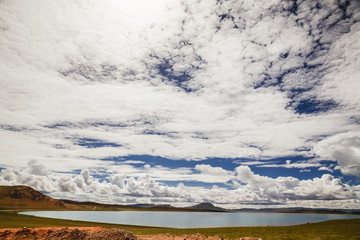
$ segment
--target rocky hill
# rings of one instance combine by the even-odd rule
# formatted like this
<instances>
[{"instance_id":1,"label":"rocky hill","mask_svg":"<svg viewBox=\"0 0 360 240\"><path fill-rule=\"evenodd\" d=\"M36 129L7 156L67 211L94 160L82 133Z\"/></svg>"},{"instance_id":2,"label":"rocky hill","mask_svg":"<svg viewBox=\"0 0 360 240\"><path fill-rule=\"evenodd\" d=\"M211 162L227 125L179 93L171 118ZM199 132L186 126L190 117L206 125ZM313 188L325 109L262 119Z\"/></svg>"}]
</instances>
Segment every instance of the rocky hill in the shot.
<instances>
[{"instance_id":1,"label":"rocky hill","mask_svg":"<svg viewBox=\"0 0 360 240\"><path fill-rule=\"evenodd\" d=\"M63 201L54 199L41 193L30 187L26 186L0 186L0 209L5 209L9 210L14 209L50 209L48 210L55 209L68 209L72 207Z\"/></svg>"},{"instance_id":2,"label":"rocky hill","mask_svg":"<svg viewBox=\"0 0 360 240\"><path fill-rule=\"evenodd\" d=\"M206 203L201 203L187 208L187 209L203 211L211 211L224 212L228 211L228 210L218 207L217 207L210 203L204 202Z\"/></svg>"}]
</instances>

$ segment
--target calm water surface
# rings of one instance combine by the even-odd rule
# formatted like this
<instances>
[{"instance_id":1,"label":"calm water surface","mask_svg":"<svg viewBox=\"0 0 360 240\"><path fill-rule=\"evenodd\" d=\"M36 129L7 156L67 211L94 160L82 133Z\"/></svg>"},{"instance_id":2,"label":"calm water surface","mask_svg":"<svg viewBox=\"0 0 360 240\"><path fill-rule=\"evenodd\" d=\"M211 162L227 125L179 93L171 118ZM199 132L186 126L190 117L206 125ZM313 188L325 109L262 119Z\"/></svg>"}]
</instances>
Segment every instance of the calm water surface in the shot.
<instances>
[{"instance_id":1,"label":"calm water surface","mask_svg":"<svg viewBox=\"0 0 360 240\"><path fill-rule=\"evenodd\" d=\"M359 215L325 214L312 214L290 213L261 213L249 212L227 213L199 212L169 212L151 211L147 212L141 211L58 211L30 211L20 213L20 214L36 216L42 217L85 221L131 225L152 226L162 227L183 228L221 227L250 226L282 226L300 224L311 222L317 222L334 219L341 219L360 218Z\"/></svg>"}]
</instances>

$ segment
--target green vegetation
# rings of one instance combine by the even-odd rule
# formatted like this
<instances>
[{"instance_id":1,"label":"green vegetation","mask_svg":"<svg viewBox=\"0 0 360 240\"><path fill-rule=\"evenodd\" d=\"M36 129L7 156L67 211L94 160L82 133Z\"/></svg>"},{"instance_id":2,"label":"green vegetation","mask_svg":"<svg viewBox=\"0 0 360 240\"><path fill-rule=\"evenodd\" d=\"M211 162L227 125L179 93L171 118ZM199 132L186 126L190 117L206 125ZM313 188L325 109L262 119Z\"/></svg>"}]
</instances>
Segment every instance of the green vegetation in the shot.
<instances>
[{"instance_id":1,"label":"green vegetation","mask_svg":"<svg viewBox=\"0 0 360 240\"><path fill-rule=\"evenodd\" d=\"M142 235L168 233L179 235L200 233L209 236L219 236L225 238L231 238L233 239L246 236L260 237L264 240L288 240L292 239L295 240L299 239L336 240L341 239L360 240L360 219L334 220L318 223L312 223L294 226L276 227L240 227L218 228L181 229L165 228L147 227L123 225L96 223L77 221L52 219L22 215L20 215L15 212L8 212L4 211L0 213L0 228L36 227L57 227L74 226L81 227L98 226L124 229L138 235L138 234Z\"/></svg>"}]
</instances>

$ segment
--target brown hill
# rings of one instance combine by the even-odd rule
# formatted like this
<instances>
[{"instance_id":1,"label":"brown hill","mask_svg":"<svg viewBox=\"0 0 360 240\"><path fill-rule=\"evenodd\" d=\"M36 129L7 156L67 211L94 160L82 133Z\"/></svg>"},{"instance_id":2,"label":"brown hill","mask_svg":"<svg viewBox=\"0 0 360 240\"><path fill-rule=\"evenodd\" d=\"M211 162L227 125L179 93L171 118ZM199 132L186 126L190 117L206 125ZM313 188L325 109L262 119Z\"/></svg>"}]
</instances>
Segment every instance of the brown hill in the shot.
<instances>
[{"instance_id":1,"label":"brown hill","mask_svg":"<svg viewBox=\"0 0 360 240\"><path fill-rule=\"evenodd\" d=\"M59 209L57 210L64 209L68 209L72 206L68 204L61 200L57 200L43 194L30 187L26 186L0 186L0 210L38 209Z\"/></svg>"},{"instance_id":2,"label":"brown hill","mask_svg":"<svg viewBox=\"0 0 360 240\"><path fill-rule=\"evenodd\" d=\"M223 208L217 207L210 203L206 202L203 202L205 203L201 203L193 206L191 206L186 209L189 209L201 211L207 211L224 212L228 212L228 210Z\"/></svg>"}]
</instances>

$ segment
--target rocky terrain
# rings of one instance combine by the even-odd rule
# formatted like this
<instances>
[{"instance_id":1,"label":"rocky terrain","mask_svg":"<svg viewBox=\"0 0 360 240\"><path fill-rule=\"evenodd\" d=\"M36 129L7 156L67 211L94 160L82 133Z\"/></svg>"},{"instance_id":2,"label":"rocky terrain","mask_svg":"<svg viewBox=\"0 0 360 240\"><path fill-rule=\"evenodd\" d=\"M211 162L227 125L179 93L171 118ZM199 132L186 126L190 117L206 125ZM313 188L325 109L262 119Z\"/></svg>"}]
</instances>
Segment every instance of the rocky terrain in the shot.
<instances>
[{"instance_id":1,"label":"rocky terrain","mask_svg":"<svg viewBox=\"0 0 360 240\"><path fill-rule=\"evenodd\" d=\"M71 208L70 205L61 200L54 199L48 196L43 194L36 190L30 187L26 186L0 186L0 209L22 209L26 208L31 209L60 209L67 210Z\"/></svg>"},{"instance_id":2,"label":"rocky terrain","mask_svg":"<svg viewBox=\"0 0 360 240\"><path fill-rule=\"evenodd\" d=\"M215 236L205 236L200 234L184 235L178 236L169 234L149 235L140 235L136 236L131 233L124 230L111 228L111 229L98 227L58 228L36 228L0 229L0 240L47 240L101 240L105 239L118 240L226 240ZM237 240L259 240L258 238L246 237L244 238L240 238Z\"/></svg>"},{"instance_id":3,"label":"rocky terrain","mask_svg":"<svg viewBox=\"0 0 360 240\"><path fill-rule=\"evenodd\" d=\"M108 229L97 227L89 227L69 228L36 228L32 229L28 228L18 229L4 229L0 230L0 239L3 240L31 239L44 240L100 240L106 239L119 240L137 240L138 238L131 233L120 229Z\"/></svg>"}]
</instances>

